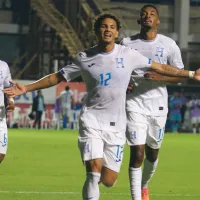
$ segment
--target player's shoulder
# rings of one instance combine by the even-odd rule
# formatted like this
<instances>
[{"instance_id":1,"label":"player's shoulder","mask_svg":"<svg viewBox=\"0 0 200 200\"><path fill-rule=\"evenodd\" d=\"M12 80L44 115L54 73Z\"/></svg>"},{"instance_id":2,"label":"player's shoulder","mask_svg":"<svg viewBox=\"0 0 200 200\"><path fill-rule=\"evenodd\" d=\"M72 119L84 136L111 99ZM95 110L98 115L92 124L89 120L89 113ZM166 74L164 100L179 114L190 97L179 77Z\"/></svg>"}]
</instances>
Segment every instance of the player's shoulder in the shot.
<instances>
[{"instance_id":1,"label":"player's shoulder","mask_svg":"<svg viewBox=\"0 0 200 200\"><path fill-rule=\"evenodd\" d=\"M97 46L97 45L94 46L89 48L84 50L84 51L79 52L76 57L80 59L89 58L95 56L97 53L98 55Z\"/></svg>"},{"instance_id":2,"label":"player's shoulder","mask_svg":"<svg viewBox=\"0 0 200 200\"><path fill-rule=\"evenodd\" d=\"M131 47L125 45L125 46L120 44L116 44L115 47L116 49L117 47L118 52L122 52L120 53L125 54L131 51L132 51Z\"/></svg>"},{"instance_id":3,"label":"player's shoulder","mask_svg":"<svg viewBox=\"0 0 200 200\"><path fill-rule=\"evenodd\" d=\"M139 33L134 35L133 35L129 37L123 38L121 42L119 43L122 45L127 45L131 43L136 43L140 40L139 37Z\"/></svg>"},{"instance_id":4,"label":"player's shoulder","mask_svg":"<svg viewBox=\"0 0 200 200\"><path fill-rule=\"evenodd\" d=\"M4 61L0 60L0 66L3 67L8 68L8 64Z\"/></svg>"},{"instance_id":5,"label":"player's shoulder","mask_svg":"<svg viewBox=\"0 0 200 200\"><path fill-rule=\"evenodd\" d=\"M159 41L167 46L170 46L176 44L175 40L174 40L171 38L162 34L158 34L158 39Z\"/></svg>"}]
</instances>

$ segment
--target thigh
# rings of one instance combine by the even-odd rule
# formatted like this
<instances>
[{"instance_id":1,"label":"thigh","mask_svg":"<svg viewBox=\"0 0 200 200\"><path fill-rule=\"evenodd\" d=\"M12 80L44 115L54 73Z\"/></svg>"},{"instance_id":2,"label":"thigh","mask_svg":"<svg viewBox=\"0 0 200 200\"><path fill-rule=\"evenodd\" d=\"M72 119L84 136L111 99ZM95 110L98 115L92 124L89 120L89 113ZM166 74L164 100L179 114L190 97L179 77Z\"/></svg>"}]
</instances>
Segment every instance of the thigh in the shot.
<instances>
[{"instance_id":1,"label":"thigh","mask_svg":"<svg viewBox=\"0 0 200 200\"><path fill-rule=\"evenodd\" d=\"M148 128L146 144L151 148L154 149L159 149L161 146L164 136L165 127L167 116L155 116L157 117L151 116L149 120L149 124Z\"/></svg>"},{"instance_id":2,"label":"thigh","mask_svg":"<svg viewBox=\"0 0 200 200\"><path fill-rule=\"evenodd\" d=\"M119 172L122 162L123 157L124 147L126 140L125 134L125 130L123 130L118 132L106 131L102 131L101 137L103 138L104 144L103 164L103 168L106 169L106 168L108 169L107 171Z\"/></svg>"},{"instance_id":3,"label":"thigh","mask_svg":"<svg viewBox=\"0 0 200 200\"><path fill-rule=\"evenodd\" d=\"M113 145L107 144L107 146L106 144L104 148L103 161L103 167L105 167L113 171L118 173L120 170L123 158L124 149L124 145Z\"/></svg>"},{"instance_id":4,"label":"thigh","mask_svg":"<svg viewBox=\"0 0 200 200\"><path fill-rule=\"evenodd\" d=\"M6 122L0 122L0 153L2 154L6 154L7 150L8 140L8 134Z\"/></svg>"},{"instance_id":5,"label":"thigh","mask_svg":"<svg viewBox=\"0 0 200 200\"><path fill-rule=\"evenodd\" d=\"M79 131L78 144L81 155L83 162L95 159L102 158L103 158L104 143L102 139L99 135L101 134L99 130L97 130L89 128L85 128Z\"/></svg>"},{"instance_id":6,"label":"thigh","mask_svg":"<svg viewBox=\"0 0 200 200\"><path fill-rule=\"evenodd\" d=\"M129 146L142 145L146 143L147 131L147 119L145 115L138 113L131 112L127 112L127 129L126 133L127 143Z\"/></svg>"}]
</instances>

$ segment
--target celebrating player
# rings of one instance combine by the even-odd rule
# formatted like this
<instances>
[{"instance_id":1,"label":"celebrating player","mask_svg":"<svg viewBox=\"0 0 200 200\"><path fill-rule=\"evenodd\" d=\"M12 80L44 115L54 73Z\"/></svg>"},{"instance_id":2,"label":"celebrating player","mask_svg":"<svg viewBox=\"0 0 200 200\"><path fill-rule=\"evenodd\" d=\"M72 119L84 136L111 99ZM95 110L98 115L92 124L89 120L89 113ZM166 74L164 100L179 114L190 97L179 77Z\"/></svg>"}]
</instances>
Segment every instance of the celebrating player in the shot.
<instances>
[{"instance_id":1,"label":"celebrating player","mask_svg":"<svg viewBox=\"0 0 200 200\"><path fill-rule=\"evenodd\" d=\"M78 54L73 61L73 63L63 68L58 72L49 75L31 84L23 85L16 83L12 83L16 86L3 91L11 97L25 93L33 90L47 88L55 85L65 80L69 81L81 75L87 87L87 95L83 109L80 115L79 135L78 139L80 152L83 160L86 166L86 179L83 188L82 196L83 200L98 200L100 195L98 183L101 181L105 186L110 187L114 185L117 179L122 161L124 144L125 142L126 118L125 104L126 96L126 90L129 83L130 77L133 70L142 68L151 69L161 73L183 77L190 77L196 80L200 80L200 69L195 72L180 70L174 67L164 64L153 62L149 58L145 57L138 52L127 47L115 44L115 40L118 36L120 27L120 21L114 15L108 14L104 14L97 17L94 22L94 30L98 40L98 44Z\"/></svg>"},{"instance_id":2,"label":"celebrating player","mask_svg":"<svg viewBox=\"0 0 200 200\"><path fill-rule=\"evenodd\" d=\"M127 112L127 142L130 147L130 156L129 171L131 194L133 200L141 200L141 192L142 194L142 200L149 200L148 189L148 183L156 170L158 163L158 155L164 135L164 130L167 117L168 107L168 96L165 82L179 82L183 80L181 78L165 76L152 72L146 72L146 68L134 71L138 73L133 73L132 79L131 83L135 86L132 93L127 94L127 104L126 108ZM167 63L180 69L184 68L179 47L176 45L175 41L168 37L157 33L157 26L160 23L158 9L153 5L144 5L140 11L140 18L138 19L138 23L141 27L140 33L122 40L122 44L136 50L153 61L163 64L167 64ZM144 75L148 78L156 81L144 80ZM141 167L144 160L144 164L143 173ZM144 151L147 157L144 159L144 157Z\"/></svg>"},{"instance_id":3,"label":"celebrating player","mask_svg":"<svg viewBox=\"0 0 200 200\"><path fill-rule=\"evenodd\" d=\"M9 111L9 112L14 110L14 102L13 98L7 98L2 91L4 87L5 88L10 87L11 76L10 71L8 66L5 62L0 60L0 68L1 66L0 75L1 78L0 83L0 97L1 95L0 102L0 163L3 161L7 151L8 139L8 134L6 120L6 110Z\"/></svg>"}]
</instances>

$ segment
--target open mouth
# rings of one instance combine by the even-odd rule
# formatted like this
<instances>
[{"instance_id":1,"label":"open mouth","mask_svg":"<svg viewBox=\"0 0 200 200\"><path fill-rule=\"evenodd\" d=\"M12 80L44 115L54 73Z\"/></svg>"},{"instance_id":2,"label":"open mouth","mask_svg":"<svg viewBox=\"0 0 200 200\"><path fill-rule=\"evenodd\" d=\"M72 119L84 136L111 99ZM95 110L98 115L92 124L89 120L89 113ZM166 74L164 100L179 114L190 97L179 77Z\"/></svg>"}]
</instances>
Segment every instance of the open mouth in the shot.
<instances>
[{"instance_id":1,"label":"open mouth","mask_svg":"<svg viewBox=\"0 0 200 200\"><path fill-rule=\"evenodd\" d=\"M144 20L144 24L148 24L152 23L152 21L148 19L149 20Z\"/></svg>"},{"instance_id":2,"label":"open mouth","mask_svg":"<svg viewBox=\"0 0 200 200\"><path fill-rule=\"evenodd\" d=\"M111 38L111 34L109 33L105 33L103 34L104 38Z\"/></svg>"}]
</instances>

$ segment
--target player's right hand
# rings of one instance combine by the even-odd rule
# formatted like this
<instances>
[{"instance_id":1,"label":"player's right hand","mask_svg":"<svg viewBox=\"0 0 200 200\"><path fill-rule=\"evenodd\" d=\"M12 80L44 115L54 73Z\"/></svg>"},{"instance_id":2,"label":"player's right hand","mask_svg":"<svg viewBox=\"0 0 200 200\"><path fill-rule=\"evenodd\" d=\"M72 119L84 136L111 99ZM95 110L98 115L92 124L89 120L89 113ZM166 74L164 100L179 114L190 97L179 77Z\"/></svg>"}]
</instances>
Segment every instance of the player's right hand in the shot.
<instances>
[{"instance_id":1,"label":"player's right hand","mask_svg":"<svg viewBox=\"0 0 200 200\"><path fill-rule=\"evenodd\" d=\"M19 95L23 94L27 92L26 89L27 88L23 85L18 83L15 83L12 81L9 82L14 86L7 88L3 89L3 91L6 95L7 94L8 97L12 98Z\"/></svg>"}]
</instances>

